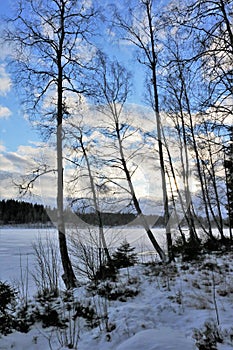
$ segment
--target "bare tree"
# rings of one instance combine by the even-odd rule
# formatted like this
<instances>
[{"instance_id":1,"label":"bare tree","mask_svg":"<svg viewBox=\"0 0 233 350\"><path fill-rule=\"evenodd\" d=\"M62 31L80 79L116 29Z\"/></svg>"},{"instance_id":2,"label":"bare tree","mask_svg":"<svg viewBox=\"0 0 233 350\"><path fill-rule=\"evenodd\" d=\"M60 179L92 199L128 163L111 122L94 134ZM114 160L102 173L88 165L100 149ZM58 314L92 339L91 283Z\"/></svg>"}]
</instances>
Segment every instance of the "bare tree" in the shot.
<instances>
[{"instance_id":1,"label":"bare tree","mask_svg":"<svg viewBox=\"0 0 233 350\"><path fill-rule=\"evenodd\" d=\"M195 215L192 196L190 188L191 170L193 166L190 162L191 149L195 152L194 156L203 196L204 207L206 216L211 230L209 214L207 204L205 188L201 174L201 164L196 139L195 129L196 125L199 121L195 111L195 98L197 94L197 90L193 86L196 76L196 72L190 63L185 61L183 55L185 55L184 45L184 41L180 40L181 34L177 34L170 36L167 41L167 50L166 55L170 58L166 58L163 81L163 97L165 113L175 130L176 135L172 139L177 140L180 149L181 175L183 180L184 188L184 199L181 198L180 189L177 190L187 224L189 228L190 238L193 240L198 240L195 227ZM171 172L173 173L172 167L173 167L172 161L170 161ZM167 146L167 152L170 152ZM163 138L166 139L166 134ZM192 159L191 163L195 162Z\"/></svg>"},{"instance_id":2,"label":"bare tree","mask_svg":"<svg viewBox=\"0 0 233 350\"><path fill-rule=\"evenodd\" d=\"M165 259L165 254L155 238L142 211L139 201L136 194L132 179L132 174L129 169L125 148L123 144L123 140L133 134L134 134L133 127L122 120L123 109L130 91L130 75L125 68L124 68L117 62L108 62L102 53L99 57L99 67L93 79L93 83L96 93L96 97L95 102L98 110L105 116L106 124L109 125L107 132L116 142L118 155L112 163L112 168L116 167L122 170L125 176L128 188L127 191L130 195L137 214L152 244L163 262Z\"/></svg>"},{"instance_id":3,"label":"bare tree","mask_svg":"<svg viewBox=\"0 0 233 350\"><path fill-rule=\"evenodd\" d=\"M88 149L89 143L84 141L84 133L83 128L78 126L77 123L71 122L69 123L70 131L69 131L72 136L73 142L75 139L75 143L76 144L72 143L71 147L73 151L72 158L77 159L80 155L84 159L85 165L87 169L88 178L90 183L90 187L91 193L93 199L93 203L95 211L95 215L97 216L99 233L99 266L100 270L103 266L102 255L102 247L107 258L107 264L111 266L112 265L112 261L106 242L104 232L104 228L101 210L100 209L100 202L99 204L97 185L95 182L94 170L93 172L91 158L89 155ZM80 168L81 163L71 159L68 160L76 167ZM73 177L72 182L76 182L77 178L77 172L75 169L75 174ZM79 148L81 153L82 154L78 155Z\"/></svg>"},{"instance_id":4,"label":"bare tree","mask_svg":"<svg viewBox=\"0 0 233 350\"><path fill-rule=\"evenodd\" d=\"M194 97L196 100L195 110L190 109L192 114L190 119L192 142L195 153L199 180L201 185L202 197L209 228L209 234L213 238L210 219L213 219L217 226L222 238L224 238L223 231L223 223L221 198L220 194L223 189L222 182L223 176L219 176L221 167L220 162L225 135L224 136L227 125L231 124L232 108L232 75L233 53L233 33L231 24L233 0L212 0L199 0L197 1L190 1L189 4L184 4L174 7L174 26L179 22L178 37L180 30L186 30L186 46L188 41L193 49L183 53L182 65L192 67L192 71L196 69L198 73L193 80L193 85L197 86L199 91ZM196 123L191 120L195 118ZM227 187L225 193L227 196Z\"/></svg>"},{"instance_id":5,"label":"bare tree","mask_svg":"<svg viewBox=\"0 0 233 350\"><path fill-rule=\"evenodd\" d=\"M169 260L172 261L173 259L171 230L169 222L169 211L168 194L166 178L166 173L164 161L164 155L162 129L159 100L158 79L158 60L161 49L157 34L162 28L159 22L159 14L161 17L161 8L157 7L154 0L138 0L129 5L127 15L116 13L115 25L121 28L126 34L126 39L138 49L139 54L138 61L146 67L148 71L147 88L148 88L147 99L153 109L155 116L157 131L157 137L160 163L162 186L163 195L164 215L166 230L167 245Z\"/></svg>"},{"instance_id":6,"label":"bare tree","mask_svg":"<svg viewBox=\"0 0 233 350\"><path fill-rule=\"evenodd\" d=\"M45 0L41 1L31 0L26 1L18 0L16 8L16 15L11 21L5 37L11 43L14 53L13 57L15 78L16 82L20 82L20 88L25 87L20 91L27 106L27 111L30 117L35 116L40 128L50 133L54 131L56 135L57 173L57 223L61 258L64 271L63 279L67 288L75 287L76 280L68 253L64 217L63 196L63 120L68 116L65 95L69 90L78 95L85 93L84 80L85 76L84 70L90 67L92 56L92 49L89 43L89 35L91 31L91 24L95 14L94 10L85 1L67 0Z\"/></svg>"},{"instance_id":7,"label":"bare tree","mask_svg":"<svg viewBox=\"0 0 233 350\"><path fill-rule=\"evenodd\" d=\"M207 119L207 121L203 121L200 132L197 136L199 144L199 152L202 165L202 175L204 180L207 202L212 219L218 230L223 241L225 238L223 230L223 220L222 209L224 205L223 203L226 193L223 194L224 188L224 178L223 163L222 159L224 158L223 149L223 142L222 137L223 127L218 131L216 127L214 127L214 133L213 130L213 120L210 124Z\"/></svg>"},{"instance_id":8,"label":"bare tree","mask_svg":"<svg viewBox=\"0 0 233 350\"><path fill-rule=\"evenodd\" d=\"M233 237L232 233L233 227L233 127L229 127L229 138L227 141L227 143L224 148L224 162L225 172L226 182L227 202L226 207L228 212L229 222L229 230L231 242L233 242Z\"/></svg>"}]
</instances>

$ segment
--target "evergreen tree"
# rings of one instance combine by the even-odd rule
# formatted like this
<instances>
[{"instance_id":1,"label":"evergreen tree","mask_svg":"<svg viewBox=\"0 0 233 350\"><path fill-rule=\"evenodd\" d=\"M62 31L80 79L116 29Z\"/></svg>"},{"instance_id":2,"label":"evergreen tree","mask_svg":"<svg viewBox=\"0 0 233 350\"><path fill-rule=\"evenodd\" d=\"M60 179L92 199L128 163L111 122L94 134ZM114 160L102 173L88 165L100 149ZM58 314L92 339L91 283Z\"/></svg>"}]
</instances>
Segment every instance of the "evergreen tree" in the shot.
<instances>
[{"instance_id":1,"label":"evergreen tree","mask_svg":"<svg viewBox=\"0 0 233 350\"><path fill-rule=\"evenodd\" d=\"M125 240L124 240L121 245L117 249L113 255L113 264L118 268L122 268L130 266L132 266L138 261L137 256L138 255L134 252L135 248L136 247L131 247L129 243Z\"/></svg>"},{"instance_id":2,"label":"evergreen tree","mask_svg":"<svg viewBox=\"0 0 233 350\"><path fill-rule=\"evenodd\" d=\"M48 207L44 208L44 206L40 204L34 204L27 202L10 199L11 200L0 200L0 222L4 224L15 224L38 223L45 223L51 220L48 217L47 211L52 209Z\"/></svg>"}]
</instances>

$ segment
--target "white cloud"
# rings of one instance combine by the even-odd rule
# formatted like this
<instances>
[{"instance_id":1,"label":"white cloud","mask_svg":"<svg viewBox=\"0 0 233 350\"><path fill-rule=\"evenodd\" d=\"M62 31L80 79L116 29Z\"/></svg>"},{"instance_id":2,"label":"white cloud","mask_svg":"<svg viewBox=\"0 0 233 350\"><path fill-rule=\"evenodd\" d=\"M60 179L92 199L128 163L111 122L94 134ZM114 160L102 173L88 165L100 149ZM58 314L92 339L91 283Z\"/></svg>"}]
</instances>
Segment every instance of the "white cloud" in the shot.
<instances>
[{"instance_id":1,"label":"white cloud","mask_svg":"<svg viewBox=\"0 0 233 350\"><path fill-rule=\"evenodd\" d=\"M125 132L123 144L125 155L128 161L129 168L133 175L133 182L137 196L143 201L145 198L151 202L161 200L162 194L161 176L158 158L158 147L156 138L147 136L148 131L156 136L155 117L151 110L140 106L132 105L127 107L122 114L121 119L122 125L129 123L135 130L130 134L130 129ZM112 122L108 117L89 108L78 114L72 118L72 124L84 127L84 142L92 162L91 164L93 173L96 173L96 181L101 183L104 178L110 180L107 185L109 186L109 190L108 194L103 193L103 196L110 199L114 198L118 203L120 196L127 199L127 193L119 187L127 187L125 176L120 167L116 166L111 166L111 163L105 163L104 159L112 159L119 156L119 152L113 138L102 131L101 127L111 126ZM56 158L55 149L42 142L39 143L30 141L30 145L23 145L19 146L17 152L9 152L0 149L0 159L2 172L0 175L0 180L1 196L6 198L17 197L17 191L13 186L11 178L15 179L19 182L21 176L26 174L28 175L37 169L39 163L49 165L50 169L56 169ZM84 196L88 193L90 195L90 188L84 160L74 173L71 162L64 162L65 196L74 196L76 194ZM51 199L55 199L57 187L57 175L56 170L41 177L33 186L33 192L41 198L45 204L51 203ZM80 160L82 156L80 153L73 154L74 148L69 149L70 139L71 137L71 145L77 144L74 141L74 127L72 127L72 134L69 134L69 126L67 121L64 126L66 140L64 140L64 158L76 159ZM174 136L170 134L167 141L171 147L171 151L178 182L181 189L183 189L180 174L180 150L174 141ZM78 180L73 182L75 174ZM114 186L116 180L120 186ZM82 165L85 169L82 172ZM123 207L126 202L122 202Z\"/></svg>"},{"instance_id":2,"label":"white cloud","mask_svg":"<svg viewBox=\"0 0 233 350\"><path fill-rule=\"evenodd\" d=\"M1 141L0 142L0 152L4 152L5 151L5 147Z\"/></svg>"},{"instance_id":3,"label":"white cloud","mask_svg":"<svg viewBox=\"0 0 233 350\"><path fill-rule=\"evenodd\" d=\"M12 113L11 113L10 109L1 105L0 106L0 119L6 119L10 117Z\"/></svg>"},{"instance_id":4,"label":"white cloud","mask_svg":"<svg viewBox=\"0 0 233 350\"><path fill-rule=\"evenodd\" d=\"M10 76L8 74L5 69L5 67L2 63L2 65L0 65L0 95L4 96L10 91L12 83L11 82Z\"/></svg>"},{"instance_id":5,"label":"white cloud","mask_svg":"<svg viewBox=\"0 0 233 350\"><path fill-rule=\"evenodd\" d=\"M15 198L19 197L19 193L18 188L13 183L22 183L22 177L28 178L38 167L39 162L41 163L44 161L52 167L55 161L56 157L54 157L54 151L48 147L44 144L40 147L25 146L23 145L19 146L16 152L7 152L3 145L0 144L0 162L1 166L0 177L1 198ZM54 184L53 187L48 174L43 180L42 185L39 180L33 184L33 195L41 197L48 195L52 193L54 198ZM54 174L55 173L51 174L51 178L54 178Z\"/></svg>"}]
</instances>

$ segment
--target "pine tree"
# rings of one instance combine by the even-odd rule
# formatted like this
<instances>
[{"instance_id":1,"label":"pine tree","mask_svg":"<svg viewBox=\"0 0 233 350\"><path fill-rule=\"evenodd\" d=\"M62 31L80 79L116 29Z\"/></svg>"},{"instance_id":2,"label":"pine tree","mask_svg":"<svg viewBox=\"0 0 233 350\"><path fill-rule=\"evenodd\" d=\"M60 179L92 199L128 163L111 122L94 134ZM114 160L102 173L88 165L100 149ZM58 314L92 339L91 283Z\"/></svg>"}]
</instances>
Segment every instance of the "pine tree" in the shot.
<instances>
[{"instance_id":1,"label":"pine tree","mask_svg":"<svg viewBox=\"0 0 233 350\"><path fill-rule=\"evenodd\" d=\"M129 243L125 240L124 240L121 245L117 249L113 255L113 264L118 268L122 268L130 266L132 266L138 261L137 256L138 255L134 252L135 248L136 247L131 247Z\"/></svg>"}]
</instances>

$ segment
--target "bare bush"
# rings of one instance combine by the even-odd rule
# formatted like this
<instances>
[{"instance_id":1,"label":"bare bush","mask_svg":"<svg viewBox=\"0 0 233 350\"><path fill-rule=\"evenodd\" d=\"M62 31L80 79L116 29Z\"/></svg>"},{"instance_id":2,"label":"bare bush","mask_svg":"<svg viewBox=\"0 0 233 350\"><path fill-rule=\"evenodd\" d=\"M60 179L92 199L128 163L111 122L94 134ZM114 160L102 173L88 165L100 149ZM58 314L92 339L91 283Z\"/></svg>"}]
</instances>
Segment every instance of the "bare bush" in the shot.
<instances>
[{"instance_id":1,"label":"bare bush","mask_svg":"<svg viewBox=\"0 0 233 350\"><path fill-rule=\"evenodd\" d=\"M89 226L84 229L86 230L75 231L69 236L70 250L71 254L73 258L73 263L74 269L78 274L91 281L95 280L98 273L102 267L108 264L108 260L104 249L101 244L99 234L98 228ZM117 230L113 232L115 233L109 232L106 236L106 243L108 247L108 250L111 254L111 247L117 246L117 241L121 238L120 234Z\"/></svg>"},{"instance_id":2,"label":"bare bush","mask_svg":"<svg viewBox=\"0 0 233 350\"><path fill-rule=\"evenodd\" d=\"M80 331L79 318L75 316L74 311L71 306L70 308L67 308L67 311L66 316L68 312L67 321L67 326L62 328L56 328L56 336L59 343L61 347L66 347L70 349L78 349L78 342L80 338Z\"/></svg>"},{"instance_id":3,"label":"bare bush","mask_svg":"<svg viewBox=\"0 0 233 350\"><path fill-rule=\"evenodd\" d=\"M59 294L59 286L60 268L59 251L57 246L53 240L52 237L47 234L44 241L41 237L38 237L37 241L32 244L35 256L35 262L34 271L32 272L32 276L37 287L38 291L38 295L43 296L48 294L56 296Z\"/></svg>"},{"instance_id":4,"label":"bare bush","mask_svg":"<svg viewBox=\"0 0 233 350\"><path fill-rule=\"evenodd\" d=\"M88 228L87 229L84 236L80 234L75 234L70 235L70 250L73 257L73 262L74 268L78 273L80 275L88 279L89 280L93 280L95 276L99 266L100 254L100 249L98 246L98 235L97 230Z\"/></svg>"}]
</instances>

